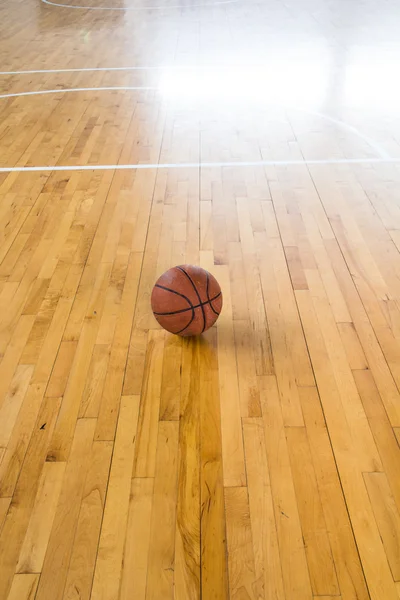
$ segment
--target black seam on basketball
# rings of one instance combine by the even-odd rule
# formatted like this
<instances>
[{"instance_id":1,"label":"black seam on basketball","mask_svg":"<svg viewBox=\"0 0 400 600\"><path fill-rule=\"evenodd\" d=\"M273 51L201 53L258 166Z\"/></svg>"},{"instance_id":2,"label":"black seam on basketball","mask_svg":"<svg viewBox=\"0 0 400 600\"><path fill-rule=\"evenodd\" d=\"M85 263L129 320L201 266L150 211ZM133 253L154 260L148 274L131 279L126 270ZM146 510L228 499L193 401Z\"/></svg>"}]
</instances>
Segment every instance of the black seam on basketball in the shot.
<instances>
[{"instance_id":1,"label":"black seam on basketball","mask_svg":"<svg viewBox=\"0 0 400 600\"><path fill-rule=\"evenodd\" d=\"M192 308L192 315L190 320L188 324L182 329L174 333L174 335L177 335L183 333L192 323L194 319L195 315L195 310L196 309Z\"/></svg>"},{"instance_id":2,"label":"black seam on basketball","mask_svg":"<svg viewBox=\"0 0 400 600\"><path fill-rule=\"evenodd\" d=\"M206 272L207 281L206 286L206 291L207 299L213 312L218 316L219 314L214 308L212 304L212 301L218 297L222 293L220 292L215 298L211 299L210 300L209 293L209 274L207 270Z\"/></svg>"},{"instance_id":3,"label":"black seam on basketball","mask_svg":"<svg viewBox=\"0 0 400 600\"><path fill-rule=\"evenodd\" d=\"M161 316L169 316L186 312L193 309L193 310L199 308L208 304L217 299L221 296L221 292L220 291L217 295L210 299L206 301L196 305L192 305L188 308L182 309L176 311L166 312L161 313L153 311L154 315ZM214 312L216 312L215 309ZM220 313L215 313L218 314Z\"/></svg>"},{"instance_id":4,"label":"black seam on basketball","mask_svg":"<svg viewBox=\"0 0 400 600\"><path fill-rule=\"evenodd\" d=\"M181 293L177 291L157 283L156 282L155 287L168 291L179 296L183 298L189 303L190 307L190 308L186 309L188 310L191 308L193 308L193 305L191 301L188 297ZM199 297L199 301L201 301L200 299Z\"/></svg>"},{"instance_id":5,"label":"black seam on basketball","mask_svg":"<svg viewBox=\"0 0 400 600\"><path fill-rule=\"evenodd\" d=\"M200 304L202 303L201 298L196 286L189 274L185 271L182 267L178 266L177 269L184 273L187 278L188 278L192 285L198 298ZM202 333L204 332L206 325L206 318L204 308L201 304L202 315L203 317L203 328L201 332Z\"/></svg>"}]
</instances>

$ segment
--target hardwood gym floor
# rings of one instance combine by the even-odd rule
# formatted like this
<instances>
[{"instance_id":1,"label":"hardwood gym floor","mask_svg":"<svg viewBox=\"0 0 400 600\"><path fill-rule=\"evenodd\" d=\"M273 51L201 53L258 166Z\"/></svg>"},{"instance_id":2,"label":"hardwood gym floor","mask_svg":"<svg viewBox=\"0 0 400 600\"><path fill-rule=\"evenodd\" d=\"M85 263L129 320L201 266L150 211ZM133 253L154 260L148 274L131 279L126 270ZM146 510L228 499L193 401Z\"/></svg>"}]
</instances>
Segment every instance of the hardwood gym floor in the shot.
<instances>
[{"instance_id":1,"label":"hardwood gym floor","mask_svg":"<svg viewBox=\"0 0 400 600\"><path fill-rule=\"evenodd\" d=\"M1 0L0 19L0 600L395 600L400 598L400 237L400 9L396 0L203 0L125 0L81 0L58 0L90 9L64 8L36 0ZM165 333L154 320L148 303L152 285L163 270L180 263L200 264L216 275L224 292L224 309L216 326L200 339L185 340Z\"/></svg>"}]
</instances>

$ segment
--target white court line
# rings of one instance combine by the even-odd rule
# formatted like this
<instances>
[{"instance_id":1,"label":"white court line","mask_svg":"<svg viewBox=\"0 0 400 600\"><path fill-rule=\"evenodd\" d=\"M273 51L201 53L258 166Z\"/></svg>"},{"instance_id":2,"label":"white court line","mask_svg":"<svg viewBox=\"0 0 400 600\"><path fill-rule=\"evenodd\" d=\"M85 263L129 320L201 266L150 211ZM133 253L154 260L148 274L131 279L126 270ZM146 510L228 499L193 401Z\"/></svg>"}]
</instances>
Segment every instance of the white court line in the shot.
<instances>
[{"instance_id":1,"label":"white court line","mask_svg":"<svg viewBox=\"0 0 400 600\"><path fill-rule=\"evenodd\" d=\"M132 7L96 7L82 6L63 4L55 3L48 0L40 0L44 3L48 5L65 8L79 9L90 10L109 10L128 11L132 10L136 11L147 10L160 10L177 9L199 7L212 7L214 6L235 3L239 2L239 0L219 0L215 2L209 3L203 3L187 5L181 4L169 6L154 6Z\"/></svg>"},{"instance_id":2,"label":"white court line","mask_svg":"<svg viewBox=\"0 0 400 600\"><path fill-rule=\"evenodd\" d=\"M27 172L71 171L125 170L173 169L196 168L213 168L232 167L236 168L245 167L280 166L325 165L378 164L400 163L400 158L365 158L343 159L277 160L245 161L231 162L205 162L183 163L136 164L104 165L76 165L54 166L10 167L0 167L0 173Z\"/></svg>"},{"instance_id":3,"label":"white court line","mask_svg":"<svg viewBox=\"0 0 400 600\"><path fill-rule=\"evenodd\" d=\"M111 71L119 71L166 70L209 70L234 69L238 67L253 67L262 68L264 65L257 65L247 64L241 65L234 64L230 65L174 65L152 66L104 67L73 68L55 69L41 69L31 70L9 71L0 71L0 75L38 74L55 73L95 72L100 71L106 72Z\"/></svg>"},{"instance_id":4,"label":"white court line","mask_svg":"<svg viewBox=\"0 0 400 600\"><path fill-rule=\"evenodd\" d=\"M98 91L111 91L116 90L123 91L127 90L146 91L155 91L159 89L155 87L141 87L143 86L135 87L123 86L121 87L101 87L79 88L64 88L49 90L42 90L26 92L15 93L9 94L4 94L0 95L0 99L28 96L47 94L70 93L75 92Z\"/></svg>"},{"instance_id":5,"label":"white court line","mask_svg":"<svg viewBox=\"0 0 400 600\"><path fill-rule=\"evenodd\" d=\"M365 141L371 148L375 150L380 157L388 159L390 157L386 151L378 144L374 140L362 133L355 127L343 121L336 119L329 115L315 111L311 111L306 109L295 107L287 107L291 110L296 110L310 115L319 117L325 120L329 121L338 126L352 133Z\"/></svg>"},{"instance_id":6,"label":"white court line","mask_svg":"<svg viewBox=\"0 0 400 600\"><path fill-rule=\"evenodd\" d=\"M13 93L0 95L0 99L47 94L54 94L78 92L97 91L111 91L115 90L124 91L128 90L141 91L156 91L160 89L156 87L130 86L117 86L119 87L75 88L63 88L52 90L42 90L26 92ZM297 107L290 107L290 106L285 109L299 111L304 113L322 118L329 121L342 128L349 131L364 141L373 149L374 149L381 158L390 158L384 149L379 146L375 141L362 133L354 127L345 122L325 114Z\"/></svg>"}]
</instances>

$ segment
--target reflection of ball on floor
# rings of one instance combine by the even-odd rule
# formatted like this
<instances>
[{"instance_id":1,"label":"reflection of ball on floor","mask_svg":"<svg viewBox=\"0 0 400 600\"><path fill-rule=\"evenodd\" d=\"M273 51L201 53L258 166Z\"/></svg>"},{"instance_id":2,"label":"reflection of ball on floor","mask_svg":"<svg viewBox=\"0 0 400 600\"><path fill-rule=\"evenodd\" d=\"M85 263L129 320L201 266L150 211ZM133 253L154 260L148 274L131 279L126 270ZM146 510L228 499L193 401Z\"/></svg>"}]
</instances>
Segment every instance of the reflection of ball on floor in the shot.
<instances>
[{"instance_id":1,"label":"reflection of ball on floor","mask_svg":"<svg viewBox=\"0 0 400 600\"><path fill-rule=\"evenodd\" d=\"M199 267L191 265L184 265L171 268L160 277L153 288L151 299L152 309L156 319L167 331L184 336L197 335L202 333L214 324L222 308L222 294L219 284L213 276L205 270Z\"/></svg>"}]
</instances>

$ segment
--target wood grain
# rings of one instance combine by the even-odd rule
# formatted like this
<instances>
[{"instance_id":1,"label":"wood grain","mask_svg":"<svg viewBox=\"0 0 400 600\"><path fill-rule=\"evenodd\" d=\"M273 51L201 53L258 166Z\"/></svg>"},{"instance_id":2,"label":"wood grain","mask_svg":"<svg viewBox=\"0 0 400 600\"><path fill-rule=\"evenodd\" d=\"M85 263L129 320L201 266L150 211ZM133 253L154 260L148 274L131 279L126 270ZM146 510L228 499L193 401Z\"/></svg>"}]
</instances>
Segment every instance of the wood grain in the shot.
<instances>
[{"instance_id":1,"label":"wood grain","mask_svg":"<svg viewBox=\"0 0 400 600\"><path fill-rule=\"evenodd\" d=\"M400 169L400 121L396 118L399 11L395 0L263 2L158 0L143 7L143 0L87 0L88 10L15 0L0 7L0 600L400 600ZM197 339L186 339L164 332L152 315L150 299L155 280L167 269L177 264L199 264L219 280L224 306L216 324Z\"/></svg>"}]
</instances>

